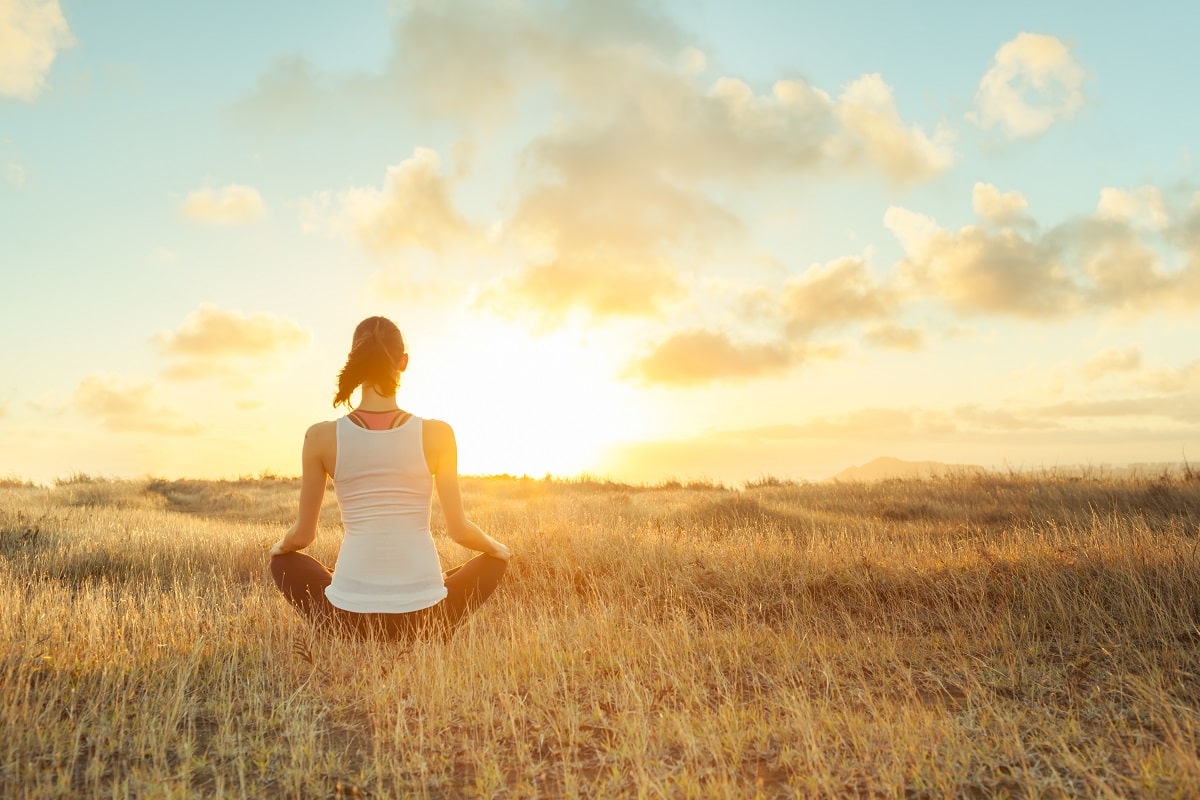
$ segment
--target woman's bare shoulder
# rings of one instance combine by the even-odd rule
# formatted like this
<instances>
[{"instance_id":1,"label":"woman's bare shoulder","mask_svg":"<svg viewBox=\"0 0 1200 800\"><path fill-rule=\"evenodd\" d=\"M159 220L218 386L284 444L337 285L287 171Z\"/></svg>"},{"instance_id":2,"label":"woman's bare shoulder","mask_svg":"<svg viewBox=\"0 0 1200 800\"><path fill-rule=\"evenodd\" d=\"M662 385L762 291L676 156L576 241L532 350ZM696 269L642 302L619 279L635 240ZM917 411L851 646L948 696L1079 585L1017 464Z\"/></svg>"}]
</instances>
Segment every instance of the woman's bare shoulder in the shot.
<instances>
[{"instance_id":1,"label":"woman's bare shoulder","mask_svg":"<svg viewBox=\"0 0 1200 800\"><path fill-rule=\"evenodd\" d=\"M306 440L326 440L334 437L336 430L336 421L322 421L311 425L307 430L305 436Z\"/></svg>"},{"instance_id":2,"label":"woman's bare shoulder","mask_svg":"<svg viewBox=\"0 0 1200 800\"><path fill-rule=\"evenodd\" d=\"M433 432L442 435L448 434L453 435L453 431L449 423L439 419L427 418L422 419L425 433Z\"/></svg>"},{"instance_id":3,"label":"woman's bare shoulder","mask_svg":"<svg viewBox=\"0 0 1200 800\"><path fill-rule=\"evenodd\" d=\"M457 447L453 430L449 424L444 421L436 419L424 419L422 433L425 444L426 454L429 459L432 471L436 472L436 465L441 463L443 457L456 451Z\"/></svg>"}]
</instances>

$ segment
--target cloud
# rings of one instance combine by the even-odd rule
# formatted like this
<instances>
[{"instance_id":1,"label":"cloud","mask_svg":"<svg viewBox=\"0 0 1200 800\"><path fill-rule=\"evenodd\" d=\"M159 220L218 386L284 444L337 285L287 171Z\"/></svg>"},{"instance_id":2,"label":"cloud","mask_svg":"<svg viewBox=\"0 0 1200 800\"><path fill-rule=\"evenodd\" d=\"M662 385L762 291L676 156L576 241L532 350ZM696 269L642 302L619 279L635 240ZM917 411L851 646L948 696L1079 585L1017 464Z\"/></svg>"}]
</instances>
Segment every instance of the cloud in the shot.
<instances>
[{"instance_id":1,"label":"cloud","mask_svg":"<svg viewBox=\"0 0 1200 800\"><path fill-rule=\"evenodd\" d=\"M306 346L310 340L310 334L291 321L268 313L243 314L237 311L224 311L211 304L201 305L187 317L179 330L162 332L153 339L169 355L188 357L226 356L269 356Z\"/></svg>"},{"instance_id":2,"label":"cloud","mask_svg":"<svg viewBox=\"0 0 1200 800\"><path fill-rule=\"evenodd\" d=\"M707 56L703 51L696 47L692 46L688 46L681 51L678 58L678 64L682 72L689 74L699 74L704 72L707 68Z\"/></svg>"},{"instance_id":3,"label":"cloud","mask_svg":"<svg viewBox=\"0 0 1200 800\"><path fill-rule=\"evenodd\" d=\"M166 372L168 377L179 380L190 380L220 377L236 380L248 369L269 367L284 355L307 347L312 335L291 320L268 313L245 314L238 311L226 311L207 303L201 305L185 319L179 329L157 333L151 340L171 363Z\"/></svg>"},{"instance_id":4,"label":"cloud","mask_svg":"<svg viewBox=\"0 0 1200 800\"><path fill-rule=\"evenodd\" d=\"M1113 311L1131 316L1155 310L1191 310L1200 305L1200 260L1192 249L1189 261L1172 272L1165 267L1163 251L1171 245L1187 248L1186 221L1172 221L1160 192L1148 186L1132 191L1105 188L1095 213L1074 218L1043 232L1026 213L1026 199L1017 192L1002 193L990 184L975 184L973 202L982 224L965 226L955 231L942 228L931 217L899 207L888 208L883 221L901 243L906 256L896 268L900 279L913 284L960 315L1006 315L1035 319L1060 318L1086 311Z\"/></svg>"},{"instance_id":5,"label":"cloud","mask_svg":"<svg viewBox=\"0 0 1200 800\"><path fill-rule=\"evenodd\" d=\"M837 102L836 113L844 128L845 136L859 146L868 161L880 169L888 178L898 183L909 183L934 177L949 168L954 161L951 135L943 129L931 138L918 127L907 127L898 113L892 89L879 74L867 74L848 85Z\"/></svg>"},{"instance_id":6,"label":"cloud","mask_svg":"<svg viewBox=\"0 0 1200 800\"><path fill-rule=\"evenodd\" d=\"M452 200L452 181L442 174L440 157L432 148L416 147L411 157L387 169L382 189L353 187L334 196L326 191L301 204L302 223L307 232L322 230L337 233L351 233L369 249L376 252L393 252L410 248L419 248L435 253L444 253L458 245L470 244L478 235L471 225L456 209Z\"/></svg>"},{"instance_id":7,"label":"cloud","mask_svg":"<svg viewBox=\"0 0 1200 800\"><path fill-rule=\"evenodd\" d=\"M803 358L803 350L776 343L735 343L726 333L701 330L694 330L675 334L659 345L649 354L630 365L627 375L644 383L674 386L692 386L722 380L744 380L783 371L797 363Z\"/></svg>"},{"instance_id":8,"label":"cloud","mask_svg":"<svg viewBox=\"0 0 1200 800\"><path fill-rule=\"evenodd\" d=\"M648 3L637 0L615 0L603 3L560 3L543 0L498 5L486 0L457 0L452 4L431 0L399 0L389 62L382 72L341 75L326 73L302 56L291 55L276 59L258 81L253 92L229 109L235 119L256 129L278 134L301 127L309 131L322 126L339 133L349 124L379 123L398 112L427 121L468 123L474 131L490 131L514 117L523 92L539 95L547 84L603 70L596 64L609 54L624 50L678 54L685 44L673 22Z\"/></svg>"},{"instance_id":9,"label":"cloud","mask_svg":"<svg viewBox=\"0 0 1200 800\"><path fill-rule=\"evenodd\" d=\"M631 263L603 253L581 254L568 260L558 259L549 263L532 266L484 291L480 303L513 318L518 318L531 310L540 324L559 324L572 309L582 309L597 317L638 316L656 316L661 314L664 302L683 295L683 290L675 271L669 264L659 260L641 263Z\"/></svg>"},{"instance_id":10,"label":"cloud","mask_svg":"<svg viewBox=\"0 0 1200 800\"><path fill-rule=\"evenodd\" d=\"M1154 310L1165 310L1170 307L1194 308L1200 297L1193 275L1186 271L1168 274L1164 267L1160 253L1149 245L1129 221L1098 215L1065 225L1057 234L1065 241L1088 284L1084 290L1087 300L1092 306L1136 314Z\"/></svg>"},{"instance_id":11,"label":"cloud","mask_svg":"<svg viewBox=\"0 0 1200 800\"><path fill-rule=\"evenodd\" d=\"M976 94L976 108L967 118L982 128L1000 127L1012 138L1026 138L1042 134L1057 121L1071 116L1084 105L1082 89L1086 76L1085 71L1072 54L1067 44L1053 36L1024 32L998 49L991 67L982 78Z\"/></svg>"},{"instance_id":12,"label":"cloud","mask_svg":"<svg viewBox=\"0 0 1200 800\"><path fill-rule=\"evenodd\" d=\"M943 131L931 138L917 126L907 126L898 114L892 89L879 74L872 73L851 81L837 98L801 79L780 79L773 84L769 93L759 94L739 78L721 77L708 90L680 76L659 88L659 93L672 100L671 105L684 111L684 117L661 125L659 157L678 162L677 170L738 183L781 172L800 174L869 166L899 184L931 178L948 168L955 161L949 135ZM671 148L671 139L684 143L682 147Z\"/></svg>"},{"instance_id":13,"label":"cloud","mask_svg":"<svg viewBox=\"0 0 1200 800\"><path fill-rule=\"evenodd\" d=\"M873 276L863 257L845 257L822 264L814 265L802 274L787 281L783 286L780 308L785 318L785 329L790 336L804 336L823 329L834 328L861 321L883 319L894 313L898 306L898 296L895 290L883 284Z\"/></svg>"},{"instance_id":14,"label":"cloud","mask_svg":"<svg viewBox=\"0 0 1200 800\"><path fill-rule=\"evenodd\" d=\"M527 162L533 174L544 177L524 192L510 228L527 248L548 250L552 255L532 262L523 276L506 284L510 298L556 317L577 306L594 314L659 313L666 301L678 296L681 280L672 276L693 271L709 254L744 234L743 222L715 200L710 186L740 188L837 165L877 164L889 177L906 180L925 177L947 166L951 157L919 133L902 128L889 89L876 75L852 85L838 102L802 81L779 81L768 96L757 95L743 82L722 77L707 91L659 65L634 62L621 64L619 71L629 74L625 91L608 106L600 101L560 129L537 138L528 149ZM557 288L552 293L530 291L545 280ZM612 302L617 293L631 302Z\"/></svg>"},{"instance_id":15,"label":"cloud","mask_svg":"<svg viewBox=\"0 0 1200 800\"><path fill-rule=\"evenodd\" d=\"M321 124L340 119L344 113L354 111L346 101L354 93L345 86L331 86L315 65L303 57L292 55L275 59L257 81L254 92L227 110L232 119L253 128L266 130L275 135L297 130L313 130ZM367 98L360 98L362 108L370 109L378 105Z\"/></svg>"},{"instance_id":16,"label":"cloud","mask_svg":"<svg viewBox=\"0 0 1200 800\"><path fill-rule=\"evenodd\" d=\"M648 169L624 169L603 158L594 161L587 148L578 151L564 142L546 142L540 156L559 178L533 187L523 196L507 235L526 253L527 266L495 285L484 297L484 303L515 317L529 310L543 321L557 322L575 309L596 317L619 316L653 316L661 314L666 303L683 296L680 259L703 259L706 251L741 234L743 226L736 217L708 199L703 193L681 186Z\"/></svg>"},{"instance_id":17,"label":"cloud","mask_svg":"<svg viewBox=\"0 0 1200 800\"><path fill-rule=\"evenodd\" d=\"M811 266L805 272L786 280L781 290L756 289L743 297L743 321L772 329L766 340L754 343L736 342L725 332L695 329L673 334L627 368L624 377L652 384L692 386L725 380L744 380L785 372L808 361L841 357L844 349L839 345L819 342L819 334L860 323L876 322L863 337L867 343L880 347L908 350L917 349L924 340L920 332L900 327L892 322L900 303L899 291L875 278L863 257L847 257Z\"/></svg>"},{"instance_id":18,"label":"cloud","mask_svg":"<svg viewBox=\"0 0 1200 800\"><path fill-rule=\"evenodd\" d=\"M838 100L800 79L779 79L767 94L758 95L743 81L724 76L709 86L701 82L708 57L686 41L686 33L655 4L624 0L603 4L523 3L496 8L493 4L408 2L395 29L393 58L385 81L396 95L416 104L418 112L478 123L517 106L522 95L539 96L548 90L560 95L561 129L589 133L594 144L610 154L625 150L611 146L613 142L643 143L644 163L664 163L669 174L734 177L750 172L757 176L778 169L808 169L828 158L871 161L901 181L927 177L950 165L947 143L902 123L890 87L875 73L849 83Z\"/></svg>"},{"instance_id":19,"label":"cloud","mask_svg":"<svg viewBox=\"0 0 1200 800\"><path fill-rule=\"evenodd\" d=\"M402 5L403 11L393 31L393 52L385 82L425 115L476 121L493 120L510 112L520 91L554 80L583 84L604 76L605 64L625 50L668 56L678 53L685 45L678 27L653 4L631 0L613 0L603 3L567 3L537 2L504 4L467 0L450 4L429 0L410 0Z\"/></svg>"},{"instance_id":20,"label":"cloud","mask_svg":"<svg viewBox=\"0 0 1200 800\"><path fill-rule=\"evenodd\" d=\"M0 0L0 94L26 101L33 101L45 88L47 75L59 51L74 44L74 39L57 0Z\"/></svg>"},{"instance_id":21,"label":"cloud","mask_svg":"<svg viewBox=\"0 0 1200 800\"><path fill-rule=\"evenodd\" d=\"M746 379L785 372L819 355L832 358L841 349L818 344L826 333L858 327L861 342L873 347L912 351L924 346L925 334L900 322L918 304L939 305L960 316L1007 316L1040 321L1060 320L1087 313L1108 313L1130 318L1161 311L1189 312L1200 306L1200 198L1180 215L1153 186L1129 190L1105 189L1096 210L1043 231L1028 213L1028 201L1019 191L1002 192L990 183L976 183L971 197L979 221L954 230L944 228L929 216L900 207L889 208L883 220L904 248L904 257L885 275L875 276L865 256L849 256L814 265L774 289L765 286L730 292L718 282L716 292L725 292L742 323L765 333L757 342L747 343L702 327L676 333L630 365L624 376L652 384L693 385L728 379ZM1090 381L1118 368L1125 355L1107 354L1084 369ZM1183 249L1183 264L1172 272L1165 267L1164 247ZM638 290L630 295L644 299L653 292ZM1171 376L1160 375L1153 380L1170 382Z\"/></svg>"},{"instance_id":22,"label":"cloud","mask_svg":"<svg viewBox=\"0 0 1200 800\"><path fill-rule=\"evenodd\" d=\"M992 231L970 224L957 231L942 230L928 217L897 207L892 207L885 213L884 222L905 248L906 256L898 268L905 277L930 292L958 314L997 314L1031 318L1064 317L1079 305L1078 287L1064 265L1062 254L1053 244L1026 237L1011 228Z\"/></svg>"},{"instance_id":23,"label":"cloud","mask_svg":"<svg viewBox=\"0 0 1200 800\"><path fill-rule=\"evenodd\" d=\"M1135 347L1122 349L1118 348L1110 348L1100 352L1087 361L1083 368L1084 376L1090 381L1095 381L1114 373L1122 373L1136 370L1141 364L1141 354L1139 349Z\"/></svg>"},{"instance_id":24,"label":"cloud","mask_svg":"<svg viewBox=\"0 0 1200 800\"><path fill-rule=\"evenodd\" d=\"M488 133L532 103L554 108L553 122L541 130L509 129L526 138L514 163L510 209L493 244L512 256L478 296L482 305L509 316L555 326L574 314L596 318L661 315L687 292L693 276L732 251L746 231L731 209L736 194L832 173L869 173L899 184L928 179L947 169L955 158L946 132L929 133L901 118L890 86L876 73L852 81L836 96L799 78L783 78L762 89L730 76L709 77L708 59L659 5L628 0L606 3L527 2L497 5L466 0L456 3L406 2L394 26L392 59L383 74L340 79L322 76L304 62L292 62L259 88L263 107L305 108L344 95L375 91L376 102L426 122L433 120ZM369 223L349 226L381 248L417 245L436 249L465 235L467 223L455 212L431 162L418 158L425 180L411 193L372 190L314 197L303 210L311 229L349 216ZM415 212L398 200L417 197Z\"/></svg>"},{"instance_id":25,"label":"cloud","mask_svg":"<svg viewBox=\"0 0 1200 800\"><path fill-rule=\"evenodd\" d=\"M996 225L1009 226L1021 220L1028 206L1028 201L1020 192L1014 191L1001 193L993 184L978 182L973 187L973 207L976 214L980 219Z\"/></svg>"},{"instance_id":26,"label":"cloud","mask_svg":"<svg viewBox=\"0 0 1200 800\"><path fill-rule=\"evenodd\" d=\"M252 187L236 184L232 184L217 191L207 188L193 192L186 197L180 209L181 215L189 219L223 225L233 225L256 221L265 217L266 207L258 191Z\"/></svg>"},{"instance_id":27,"label":"cloud","mask_svg":"<svg viewBox=\"0 0 1200 800\"><path fill-rule=\"evenodd\" d=\"M1097 206L1097 217L1127 223L1133 227L1158 231L1166 228L1169 222L1168 214L1162 192L1156 187L1148 185L1129 190L1112 187L1103 187Z\"/></svg>"},{"instance_id":28,"label":"cloud","mask_svg":"<svg viewBox=\"0 0 1200 800\"><path fill-rule=\"evenodd\" d=\"M180 416L177 412L154 402L152 398L153 387L149 382L137 382L110 375L92 375L83 379L74 392L73 403L78 410L99 420L105 429L116 432L138 432L159 434L188 435L201 432L201 426Z\"/></svg>"}]
</instances>

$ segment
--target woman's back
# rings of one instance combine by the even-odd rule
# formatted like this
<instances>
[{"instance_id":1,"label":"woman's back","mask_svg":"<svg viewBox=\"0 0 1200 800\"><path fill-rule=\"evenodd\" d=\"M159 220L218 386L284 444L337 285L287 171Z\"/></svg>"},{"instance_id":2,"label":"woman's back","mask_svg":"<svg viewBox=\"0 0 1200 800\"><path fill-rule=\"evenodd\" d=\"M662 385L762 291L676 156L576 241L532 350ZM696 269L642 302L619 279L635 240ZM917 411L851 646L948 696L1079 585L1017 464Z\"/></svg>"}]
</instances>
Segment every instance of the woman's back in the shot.
<instances>
[{"instance_id":1,"label":"woman's back","mask_svg":"<svg viewBox=\"0 0 1200 800\"><path fill-rule=\"evenodd\" d=\"M345 531L336 569L326 595L333 605L349 611L403 613L434 605L447 595L429 525L433 479L426 461L423 440L424 421L414 416L398 427L376 431L360 427L344 416L336 421L336 460L333 479Z\"/></svg>"},{"instance_id":2,"label":"woman's back","mask_svg":"<svg viewBox=\"0 0 1200 800\"><path fill-rule=\"evenodd\" d=\"M338 376L334 406L349 405L352 394L361 389L359 406L347 417L310 426L304 438L298 519L271 549L270 570L274 582L298 611L321 624L329 623L355 633L376 632L390 639L404 639L415 633L437 629L449 636L469 612L490 596L506 571L510 550L466 518L457 473L457 446L452 428L444 422L411 417L396 404L396 389L409 360L399 328L385 317L369 317L356 326L350 352ZM335 572L302 550L314 541L329 477L333 478L344 525L344 535ZM436 488L449 539L481 554L443 574L429 526L432 489Z\"/></svg>"}]
</instances>

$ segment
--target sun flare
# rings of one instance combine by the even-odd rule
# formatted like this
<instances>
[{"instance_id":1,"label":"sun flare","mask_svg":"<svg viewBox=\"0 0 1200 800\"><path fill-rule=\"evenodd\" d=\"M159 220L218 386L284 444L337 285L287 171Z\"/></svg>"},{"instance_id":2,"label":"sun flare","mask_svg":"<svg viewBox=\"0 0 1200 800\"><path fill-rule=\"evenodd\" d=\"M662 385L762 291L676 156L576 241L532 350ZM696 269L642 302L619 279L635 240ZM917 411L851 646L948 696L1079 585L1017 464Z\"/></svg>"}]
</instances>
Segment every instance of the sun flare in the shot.
<instances>
[{"instance_id":1,"label":"sun flare","mask_svg":"<svg viewBox=\"0 0 1200 800\"><path fill-rule=\"evenodd\" d=\"M430 365L428 375L415 363L406 379L413 391L400 402L430 407L430 413L454 425L459 445L460 471L465 474L515 474L568 476L595 469L605 448L615 441L642 434L653 425L634 389L615 380L609 365L584 343L564 334L528 334L510 326L482 324L456 341L440 343L445 351L437 355L448 368Z\"/></svg>"}]
</instances>

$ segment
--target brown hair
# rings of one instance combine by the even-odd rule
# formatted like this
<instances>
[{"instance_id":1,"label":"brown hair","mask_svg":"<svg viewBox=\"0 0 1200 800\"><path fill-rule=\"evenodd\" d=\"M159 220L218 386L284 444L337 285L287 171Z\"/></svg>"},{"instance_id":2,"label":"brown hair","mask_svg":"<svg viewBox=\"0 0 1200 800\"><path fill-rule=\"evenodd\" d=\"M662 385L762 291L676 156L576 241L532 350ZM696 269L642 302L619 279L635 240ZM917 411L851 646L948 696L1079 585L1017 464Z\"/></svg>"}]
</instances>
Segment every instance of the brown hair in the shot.
<instances>
[{"instance_id":1,"label":"brown hair","mask_svg":"<svg viewBox=\"0 0 1200 800\"><path fill-rule=\"evenodd\" d=\"M364 319L355 329L351 348L344 366L338 375L338 388L333 401L334 406L350 403L350 396L359 385L369 385L382 396L394 395L397 387L400 362L405 353L404 341L398 328L393 322L381 315Z\"/></svg>"}]
</instances>

